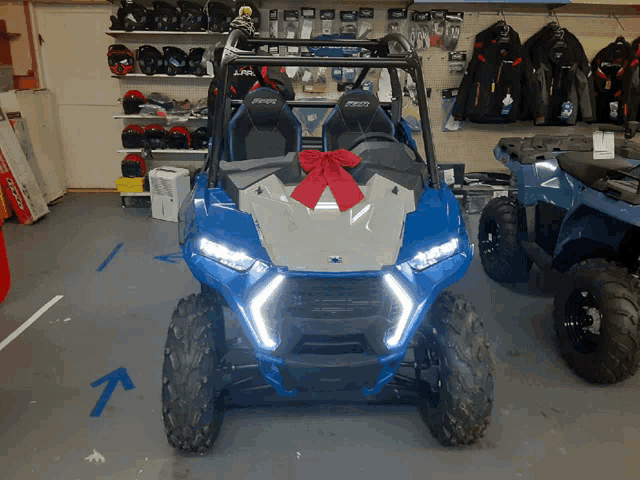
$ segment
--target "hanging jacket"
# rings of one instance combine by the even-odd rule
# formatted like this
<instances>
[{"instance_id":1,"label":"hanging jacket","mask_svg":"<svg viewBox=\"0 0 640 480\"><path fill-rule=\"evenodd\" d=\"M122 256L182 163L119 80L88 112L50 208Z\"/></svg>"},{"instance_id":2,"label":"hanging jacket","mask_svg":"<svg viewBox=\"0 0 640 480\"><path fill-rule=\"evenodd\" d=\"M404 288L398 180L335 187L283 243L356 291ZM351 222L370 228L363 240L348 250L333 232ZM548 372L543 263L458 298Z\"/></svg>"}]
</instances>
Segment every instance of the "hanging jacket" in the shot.
<instances>
[{"instance_id":1,"label":"hanging jacket","mask_svg":"<svg viewBox=\"0 0 640 480\"><path fill-rule=\"evenodd\" d=\"M633 121L640 121L640 36L631 44L632 56L630 65L629 84L628 90L629 92L628 98L629 112L628 120Z\"/></svg>"},{"instance_id":2,"label":"hanging jacket","mask_svg":"<svg viewBox=\"0 0 640 480\"><path fill-rule=\"evenodd\" d=\"M631 72L631 64L633 60L631 45L622 37L618 37L615 41L605 47L594 57L592 64L596 101L596 113L597 121L603 123L610 123L621 125L629 118L629 103Z\"/></svg>"},{"instance_id":3,"label":"hanging jacket","mask_svg":"<svg viewBox=\"0 0 640 480\"><path fill-rule=\"evenodd\" d=\"M456 103L452 112L453 118L460 121L467 120L476 123L510 123L519 119L522 94L526 94L529 87L531 66L524 53L518 34L503 22L499 22L477 35L472 57L459 87ZM502 36L504 27L509 29Z\"/></svg>"},{"instance_id":4,"label":"hanging jacket","mask_svg":"<svg viewBox=\"0 0 640 480\"><path fill-rule=\"evenodd\" d=\"M545 47L534 54L533 65L536 90L532 113L535 125L551 125L564 126L575 125L580 114L583 121L590 123L594 121L593 100L588 77L580 67L580 54L569 47L562 37L556 40L551 39Z\"/></svg>"},{"instance_id":5,"label":"hanging jacket","mask_svg":"<svg viewBox=\"0 0 640 480\"><path fill-rule=\"evenodd\" d=\"M582 82L586 76L588 92L586 94L589 98L591 103L590 108L585 107L577 109L578 113L578 120L582 119L583 121L592 122L595 109L595 101L594 90L591 66L587 56L578 38L566 29L561 29L557 23L550 23L544 27L525 42L524 47L528 54L529 58L533 64L552 48L556 42L555 38L558 32L562 31L562 41L566 44L572 58L576 60L579 69L583 75L578 75ZM527 108L523 109L523 119L531 120L535 120L536 102L528 102ZM580 91L574 94L580 96Z\"/></svg>"}]
</instances>

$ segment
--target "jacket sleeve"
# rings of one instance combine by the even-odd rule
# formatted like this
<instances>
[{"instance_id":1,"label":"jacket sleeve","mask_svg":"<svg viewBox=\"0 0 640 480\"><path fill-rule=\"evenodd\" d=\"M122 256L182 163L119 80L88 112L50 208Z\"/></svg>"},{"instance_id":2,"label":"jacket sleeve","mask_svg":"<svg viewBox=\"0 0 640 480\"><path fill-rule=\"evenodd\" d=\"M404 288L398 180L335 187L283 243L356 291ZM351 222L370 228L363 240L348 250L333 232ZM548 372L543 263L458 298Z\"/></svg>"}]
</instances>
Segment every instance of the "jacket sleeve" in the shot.
<instances>
[{"instance_id":1,"label":"jacket sleeve","mask_svg":"<svg viewBox=\"0 0 640 480\"><path fill-rule=\"evenodd\" d=\"M533 63L528 55L528 51L523 48L522 51L523 64L524 64L520 87L521 91L520 97L519 120L532 120L534 117L535 104L536 98L536 90L535 79L533 69Z\"/></svg>"},{"instance_id":2,"label":"jacket sleeve","mask_svg":"<svg viewBox=\"0 0 640 480\"><path fill-rule=\"evenodd\" d=\"M461 81L456 99L456 102L452 111L452 117L456 120L461 121L466 120L468 99L472 89L473 80L475 76L475 71L478 61L476 52L474 54L469 64Z\"/></svg>"},{"instance_id":3,"label":"jacket sleeve","mask_svg":"<svg viewBox=\"0 0 640 480\"><path fill-rule=\"evenodd\" d=\"M592 76L586 77L584 71L578 68L576 72L576 85L578 97L579 107L582 119L586 123L591 123L595 121L595 110L593 107L593 97L592 92L593 85Z\"/></svg>"},{"instance_id":4,"label":"jacket sleeve","mask_svg":"<svg viewBox=\"0 0 640 480\"><path fill-rule=\"evenodd\" d=\"M578 40L577 42L577 48L579 48L578 54L579 64L579 68L584 74L587 80L587 89L589 97L591 116L591 120L586 120L584 116L584 111L582 114L583 121L590 123L596 121L595 114L596 109L595 94L595 88L593 78L593 71L590 63L582 46Z\"/></svg>"}]
</instances>

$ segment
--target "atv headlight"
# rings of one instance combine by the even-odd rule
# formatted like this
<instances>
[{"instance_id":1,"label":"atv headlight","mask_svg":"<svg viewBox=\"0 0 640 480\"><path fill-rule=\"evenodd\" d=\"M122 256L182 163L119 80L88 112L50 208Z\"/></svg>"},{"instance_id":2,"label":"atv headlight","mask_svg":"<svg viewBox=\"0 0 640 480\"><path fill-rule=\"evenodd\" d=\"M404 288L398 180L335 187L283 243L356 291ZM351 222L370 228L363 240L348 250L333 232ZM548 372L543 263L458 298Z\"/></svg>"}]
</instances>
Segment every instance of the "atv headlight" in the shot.
<instances>
[{"instance_id":1,"label":"atv headlight","mask_svg":"<svg viewBox=\"0 0 640 480\"><path fill-rule=\"evenodd\" d=\"M410 318L413 308L413 301L409 295L394 276L390 274L385 274L383 278L385 282L395 297L400 306L400 311L398 317L396 326L390 330L384 340L387 347L392 348L396 347L400 342Z\"/></svg>"},{"instance_id":2,"label":"atv headlight","mask_svg":"<svg viewBox=\"0 0 640 480\"><path fill-rule=\"evenodd\" d=\"M251 268L255 262L255 260L243 252L237 250L233 250L220 243L215 242L203 237L198 240L198 249L202 255L207 257L233 269L240 272L245 272Z\"/></svg>"},{"instance_id":3,"label":"atv headlight","mask_svg":"<svg viewBox=\"0 0 640 480\"><path fill-rule=\"evenodd\" d=\"M249 304L250 315L249 319L255 336L263 348L270 350L274 350L277 346L277 338L276 333L272 330L270 321L265 316L265 304L270 300L277 289L285 279L284 275L277 275L261 290L252 298Z\"/></svg>"},{"instance_id":4,"label":"atv headlight","mask_svg":"<svg viewBox=\"0 0 640 480\"><path fill-rule=\"evenodd\" d=\"M459 249L459 238L452 238L452 239L442 244L433 247L425 251L417 253L408 263L411 267L413 269L417 271L422 271L429 267L450 257L457 253Z\"/></svg>"}]
</instances>

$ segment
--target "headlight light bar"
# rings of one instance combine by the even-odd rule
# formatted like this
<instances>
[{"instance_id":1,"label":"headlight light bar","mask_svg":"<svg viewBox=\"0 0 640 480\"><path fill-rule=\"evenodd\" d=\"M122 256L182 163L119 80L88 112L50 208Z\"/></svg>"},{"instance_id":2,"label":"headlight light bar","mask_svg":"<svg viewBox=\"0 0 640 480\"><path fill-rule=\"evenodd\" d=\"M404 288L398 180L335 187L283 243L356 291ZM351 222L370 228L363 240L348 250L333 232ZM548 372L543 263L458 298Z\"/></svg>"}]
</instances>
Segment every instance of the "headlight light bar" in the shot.
<instances>
[{"instance_id":1,"label":"headlight light bar","mask_svg":"<svg viewBox=\"0 0 640 480\"><path fill-rule=\"evenodd\" d=\"M429 267L430 267L454 255L459 249L459 238L453 238L442 244L433 247L417 254L407 263L416 271L422 271Z\"/></svg>"},{"instance_id":2,"label":"headlight light bar","mask_svg":"<svg viewBox=\"0 0 640 480\"><path fill-rule=\"evenodd\" d=\"M213 241L203 237L198 241L198 249L203 255L233 269L240 272L245 272L251 268L255 262L255 259L247 255L243 252L231 249L222 244Z\"/></svg>"}]
</instances>

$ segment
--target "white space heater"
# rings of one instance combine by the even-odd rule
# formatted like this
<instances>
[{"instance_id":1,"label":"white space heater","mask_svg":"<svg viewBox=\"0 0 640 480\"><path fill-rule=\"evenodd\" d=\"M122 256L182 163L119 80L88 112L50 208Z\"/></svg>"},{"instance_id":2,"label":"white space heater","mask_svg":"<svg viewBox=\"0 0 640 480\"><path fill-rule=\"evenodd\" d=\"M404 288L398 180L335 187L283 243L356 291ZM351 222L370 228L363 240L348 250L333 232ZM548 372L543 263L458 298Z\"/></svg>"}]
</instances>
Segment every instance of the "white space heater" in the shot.
<instances>
[{"instance_id":1,"label":"white space heater","mask_svg":"<svg viewBox=\"0 0 640 480\"><path fill-rule=\"evenodd\" d=\"M151 170L149 174L151 201L152 217L158 219L175 222L178 222L178 212L183 201L190 191L190 182L189 171L186 169L166 166Z\"/></svg>"}]
</instances>

